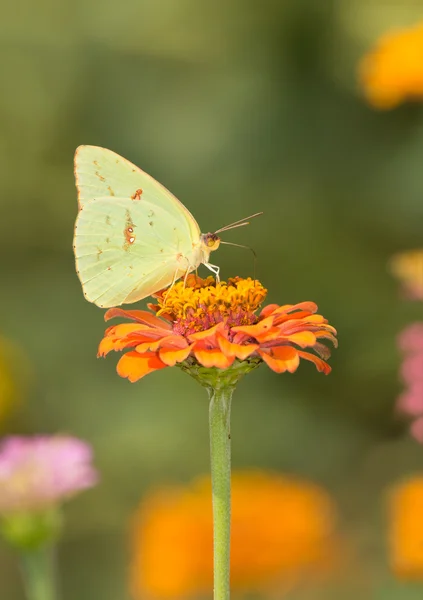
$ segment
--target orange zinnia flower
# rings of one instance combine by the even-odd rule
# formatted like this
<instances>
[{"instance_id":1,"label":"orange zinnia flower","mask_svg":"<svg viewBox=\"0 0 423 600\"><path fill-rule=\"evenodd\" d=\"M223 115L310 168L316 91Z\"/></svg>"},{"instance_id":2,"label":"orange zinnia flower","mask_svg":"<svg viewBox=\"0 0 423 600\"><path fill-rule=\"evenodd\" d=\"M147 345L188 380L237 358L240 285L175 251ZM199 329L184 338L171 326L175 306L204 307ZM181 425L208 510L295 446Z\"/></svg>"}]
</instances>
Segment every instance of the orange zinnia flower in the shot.
<instances>
[{"instance_id":1,"label":"orange zinnia flower","mask_svg":"<svg viewBox=\"0 0 423 600\"><path fill-rule=\"evenodd\" d=\"M402 579L423 580L423 521L420 517L423 513L423 476L416 476L401 484L392 492L389 508L389 535L390 565L396 576Z\"/></svg>"},{"instance_id":2,"label":"orange zinnia flower","mask_svg":"<svg viewBox=\"0 0 423 600\"><path fill-rule=\"evenodd\" d=\"M266 472L253 470L233 473L233 518L231 538L231 587L234 592L264 592L271 590L283 589L317 576L326 576L337 567L339 545L335 533L335 507L329 495L321 488L307 481ZM131 569L131 586L134 599L166 599L196 597L206 594L212 586L213 576L211 485L208 477L203 477L188 487L169 487L150 493L141 504L133 523L133 555Z\"/></svg>"},{"instance_id":3,"label":"orange zinnia flower","mask_svg":"<svg viewBox=\"0 0 423 600\"><path fill-rule=\"evenodd\" d=\"M164 367L177 365L187 368L197 365L207 368L229 369L236 361L253 366L263 361L277 373L297 371L301 357L313 362L319 371L328 374L331 369L325 361L330 355L330 351L319 340L325 338L336 344L336 331L323 316L316 314L317 306L312 302L284 305L271 304L262 309L258 316L256 312L266 296L267 291L257 280L236 278L218 283L211 277L204 280L193 275L188 277L186 283L180 282L156 295L159 304L148 306L158 316L147 311L113 308L107 311L105 318L124 317L133 322L115 325L107 329L99 348L99 356L103 356L112 350L129 350L118 362L117 370L119 375L135 382L147 374ZM320 356L304 351L305 347L312 349Z\"/></svg>"},{"instance_id":4,"label":"orange zinnia flower","mask_svg":"<svg viewBox=\"0 0 423 600\"><path fill-rule=\"evenodd\" d=\"M367 55L363 59L359 67L359 77L364 93L370 104L379 109L391 109L409 99L423 100L423 22L412 27L402 29L385 34L378 42L375 48Z\"/></svg>"}]
</instances>

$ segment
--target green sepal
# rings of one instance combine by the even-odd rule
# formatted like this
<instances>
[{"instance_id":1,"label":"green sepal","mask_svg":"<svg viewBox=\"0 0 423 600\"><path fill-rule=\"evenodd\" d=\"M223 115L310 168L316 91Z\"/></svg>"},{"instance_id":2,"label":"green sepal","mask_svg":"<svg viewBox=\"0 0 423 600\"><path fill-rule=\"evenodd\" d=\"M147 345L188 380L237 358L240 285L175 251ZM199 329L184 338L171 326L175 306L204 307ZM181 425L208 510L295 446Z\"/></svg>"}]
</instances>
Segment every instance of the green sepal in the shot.
<instances>
[{"instance_id":1,"label":"green sepal","mask_svg":"<svg viewBox=\"0 0 423 600\"><path fill-rule=\"evenodd\" d=\"M52 543L56 541L60 535L62 528L62 515L60 509L56 507L50 507L50 508L35 512L17 512L4 515L0 517L0 535L5 541L19 551L24 551L33 550Z\"/></svg>"},{"instance_id":2,"label":"green sepal","mask_svg":"<svg viewBox=\"0 0 423 600\"><path fill-rule=\"evenodd\" d=\"M198 363L194 358L191 357L178 365L183 371L187 373L197 381L204 387L215 390L228 389L234 389L239 380L245 375L259 366L263 361L259 358L253 358L241 361L236 359L232 365L226 369L222 369L215 367L207 368Z\"/></svg>"}]
</instances>

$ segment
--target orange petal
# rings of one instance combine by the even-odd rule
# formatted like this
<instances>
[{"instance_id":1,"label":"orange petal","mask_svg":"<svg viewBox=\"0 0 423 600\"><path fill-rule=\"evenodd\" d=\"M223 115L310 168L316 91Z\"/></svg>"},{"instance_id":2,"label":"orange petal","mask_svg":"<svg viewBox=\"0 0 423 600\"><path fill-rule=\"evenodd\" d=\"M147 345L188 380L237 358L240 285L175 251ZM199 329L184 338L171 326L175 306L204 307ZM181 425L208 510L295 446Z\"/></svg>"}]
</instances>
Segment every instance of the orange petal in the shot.
<instances>
[{"instance_id":1,"label":"orange petal","mask_svg":"<svg viewBox=\"0 0 423 600\"><path fill-rule=\"evenodd\" d=\"M165 329L171 329L171 325L166 322L161 320L147 311L135 310L128 311L118 308L111 308L105 313L104 317L106 321L116 317L122 317L130 319L151 327Z\"/></svg>"},{"instance_id":2,"label":"orange petal","mask_svg":"<svg viewBox=\"0 0 423 600\"><path fill-rule=\"evenodd\" d=\"M283 336L282 335L281 339L287 338L292 344L293 342L303 348L307 347L312 346L316 343L316 338L315 334L310 331L302 331L294 333L289 335Z\"/></svg>"},{"instance_id":3,"label":"orange petal","mask_svg":"<svg viewBox=\"0 0 423 600\"><path fill-rule=\"evenodd\" d=\"M194 354L198 362L202 364L206 368L216 367L222 369L228 368L235 361L235 356L229 357L224 354L220 349L216 348L210 349L201 348L195 349L194 347Z\"/></svg>"},{"instance_id":4,"label":"orange petal","mask_svg":"<svg viewBox=\"0 0 423 600\"><path fill-rule=\"evenodd\" d=\"M185 349L188 344L186 340L182 335L173 334L168 336L162 337L158 339L147 341L136 346L136 351L142 353L148 350L155 352L156 351L163 346L169 347L171 349Z\"/></svg>"},{"instance_id":5,"label":"orange petal","mask_svg":"<svg viewBox=\"0 0 423 600\"><path fill-rule=\"evenodd\" d=\"M260 317L267 317L271 315L274 311L280 308L279 305L275 304L270 304L263 308L261 312L260 313Z\"/></svg>"},{"instance_id":6,"label":"orange petal","mask_svg":"<svg viewBox=\"0 0 423 600\"><path fill-rule=\"evenodd\" d=\"M194 344L185 348L179 349L176 350L168 347L161 348L159 352L160 359L168 366L173 366L177 363L183 362L189 355Z\"/></svg>"},{"instance_id":7,"label":"orange petal","mask_svg":"<svg viewBox=\"0 0 423 600\"><path fill-rule=\"evenodd\" d=\"M269 329L264 333L260 335L256 335L255 338L261 343L268 342L274 340L275 340L281 337L281 333L278 327L273 327Z\"/></svg>"},{"instance_id":8,"label":"orange petal","mask_svg":"<svg viewBox=\"0 0 423 600\"><path fill-rule=\"evenodd\" d=\"M338 340L332 334L327 331L318 331L320 332L316 333L316 337L317 339L324 338L329 339L333 344L336 349L338 346Z\"/></svg>"},{"instance_id":9,"label":"orange petal","mask_svg":"<svg viewBox=\"0 0 423 600\"><path fill-rule=\"evenodd\" d=\"M111 327L106 330L105 336L101 341L98 350L97 356L104 356L112 350L118 351L136 346L142 338L141 333L133 339L128 339L128 332L133 335L140 332L144 326L135 324L122 324Z\"/></svg>"},{"instance_id":10,"label":"orange petal","mask_svg":"<svg viewBox=\"0 0 423 600\"><path fill-rule=\"evenodd\" d=\"M241 360L244 360L254 352L259 346L258 344L247 344L243 345L234 343L231 342L221 335L218 335L218 340L219 346L223 353L228 357L234 356Z\"/></svg>"},{"instance_id":11,"label":"orange petal","mask_svg":"<svg viewBox=\"0 0 423 600\"><path fill-rule=\"evenodd\" d=\"M161 361L159 357L154 353L147 352L143 354L134 351L130 351L122 356L117 365L117 372L121 377L128 378L131 383L135 382L146 375L156 370L166 367L167 365Z\"/></svg>"},{"instance_id":12,"label":"orange petal","mask_svg":"<svg viewBox=\"0 0 423 600\"><path fill-rule=\"evenodd\" d=\"M130 334L134 333L138 333L142 334L147 331L151 331L151 328L145 325L140 324L136 323L122 323L117 325L113 326L113 328L108 330L108 335L117 338L122 338Z\"/></svg>"},{"instance_id":13,"label":"orange petal","mask_svg":"<svg viewBox=\"0 0 423 600\"><path fill-rule=\"evenodd\" d=\"M271 354L266 351L258 350L258 352L263 359L270 368L277 373L282 373L286 371L293 373L299 367L299 352L291 346L278 346L280 347L271 348Z\"/></svg>"},{"instance_id":14,"label":"orange petal","mask_svg":"<svg viewBox=\"0 0 423 600\"><path fill-rule=\"evenodd\" d=\"M243 333L255 338L258 339L257 337L268 333L272 326L274 318L273 316L269 316L264 319L253 325L243 326L238 326L232 327L231 331Z\"/></svg>"},{"instance_id":15,"label":"orange petal","mask_svg":"<svg viewBox=\"0 0 423 600\"><path fill-rule=\"evenodd\" d=\"M129 347L133 347L139 343L135 341L133 342L123 342L123 340L106 337L101 340L98 348L97 357L103 357L107 355L111 350L120 351Z\"/></svg>"},{"instance_id":16,"label":"orange petal","mask_svg":"<svg viewBox=\"0 0 423 600\"><path fill-rule=\"evenodd\" d=\"M197 332L189 335L188 338L192 341L197 341L206 339L210 337L212 337L223 327L223 323L218 323L218 324L206 330Z\"/></svg>"},{"instance_id":17,"label":"orange petal","mask_svg":"<svg viewBox=\"0 0 423 600\"><path fill-rule=\"evenodd\" d=\"M98 348L97 357L103 357L107 355L110 351L114 349L116 342L110 338L106 337L101 340L101 341Z\"/></svg>"},{"instance_id":18,"label":"orange petal","mask_svg":"<svg viewBox=\"0 0 423 600\"><path fill-rule=\"evenodd\" d=\"M313 315L308 311L300 311L293 313L287 313L279 314L275 313L274 316L275 318L274 325L281 325L287 323L291 324L295 327L299 320L300 321L305 320Z\"/></svg>"},{"instance_id":19,"label":"orange petal","mask_svg":"<svg viewBox=\"0 0 423 600\"><path fill-rule=\"evenodd\" d=\"M320 358L310 353L301 351L298 351L299 356L304 359L308 360L314 363L319 372L323 372L326 375L330 373L332 369L331 368L327 363Z\"/></svg>"},{"instance_id":20,"label":"orange petal","mask_svg":"<svg viewBox=\"0 0 423 600\"><path fill-rule=\"evenodd\" d=\"M314 302L308 301L303 302L292 305L288 305L280 306L276 311L277 313L292 312L297 310L306 311L311 313L315 313L318 309L318 306Z\"/></svg>"}]
</instances>

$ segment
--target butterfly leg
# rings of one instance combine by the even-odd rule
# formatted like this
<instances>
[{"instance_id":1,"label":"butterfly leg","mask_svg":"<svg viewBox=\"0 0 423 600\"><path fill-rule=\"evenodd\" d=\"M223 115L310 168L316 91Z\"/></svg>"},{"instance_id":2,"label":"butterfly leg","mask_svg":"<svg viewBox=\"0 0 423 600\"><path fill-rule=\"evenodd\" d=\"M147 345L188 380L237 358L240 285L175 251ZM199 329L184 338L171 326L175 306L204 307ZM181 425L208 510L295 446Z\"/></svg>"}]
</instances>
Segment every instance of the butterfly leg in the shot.
<instances>
[{"instance_id":1,"label":"butterfly leg","mask_svg":"<svg viewBox=\"0 0 423 600\"><path fill-rule=\"evenodd\" d=\"M179 271L178 269L177 269L174 274L173 279L171 284L167 290L165 291L169 292L172 289L176 282L179 277L178 275ZM166 299L165 297L164 308L166 305Z\"/></svg>"},{"instance_id":2,"label":"butterfly leg","mask_svg":"<svg viewBox=\"0 0 423 600\"><path fill-rule=\"evenodd\" d=\"M221 282L220 281L220 277L219 275L220 271L220 267L219 266L208 263L204 263L205 266L215 275L217 283Z\"/></svg>"},{"instance_id":3,"label":"butterfly leg","mask_svg":"<svg viewBox=\"0 0 423 600\"><path fill-rule=\"evenodd\" d=\"M188 276L190 273L190 269L188 268L185 274L184 279L184 287L186 287L187 280Z\"/></svg>"}]
</instances>

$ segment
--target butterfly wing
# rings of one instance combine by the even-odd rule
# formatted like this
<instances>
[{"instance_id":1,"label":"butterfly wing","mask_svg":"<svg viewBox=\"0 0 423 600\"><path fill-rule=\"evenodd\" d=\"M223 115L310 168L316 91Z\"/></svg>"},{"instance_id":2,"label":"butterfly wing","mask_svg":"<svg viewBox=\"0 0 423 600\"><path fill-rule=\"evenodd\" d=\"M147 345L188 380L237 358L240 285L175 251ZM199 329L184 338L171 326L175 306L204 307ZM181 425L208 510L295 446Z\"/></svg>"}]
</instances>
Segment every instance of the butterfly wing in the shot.
<instances>
[{"instance_id":1,"label":"butterfly wing","mask_svg":"<svg viewBox=\"0 0 423 600\"><path fill-rule=\"evenodd\" d=\"M75 155L75 176L78 193L79 213L75 228L74 248L78 275L80 279L87 299L102 307L114 306L137 301L171 284L176 276L181 276L188 268L194 268L200 263L193 255L193 247L199 243L201 234L198 224L185 206L162 185L126 159L105 148L84 145L77 148Z\"/></svg>"},{"instance_id":2,"label":"butterfly wing","mask_svg":"<svg viewBox=\"0 0 423 600\"><path fill-rule=\"evenodd\" d=\"M78 196L79 206L82 207L92 199L108 197L142 199L146 198L157 206L164 209L170 216L180 220L182 212L189 224L192 237L197 240L201 234L198 224L186 207L170 192L152 177L124 158L110 150L95 146L83 145L78 147L75 153L74 164L75 177Z\"/></svg>"},{"instance_id":3,"label":"butterfly wing","mask_svg":"<svg viewBox=\"0 0 423 600\"><path fill-rule=\"evenodd\" d=\"M74 248L77 272L83 287L85 298L101 307L109 307L140 300L171 284L175 278L196 267L200 263L194 264L192 240L189 223L182 210L174 215L169 213L157 203L146 199L136 200L129 198L110 197L93 199L85 203L79 212L75 227Z\"/></svg>"}]
</instances>

